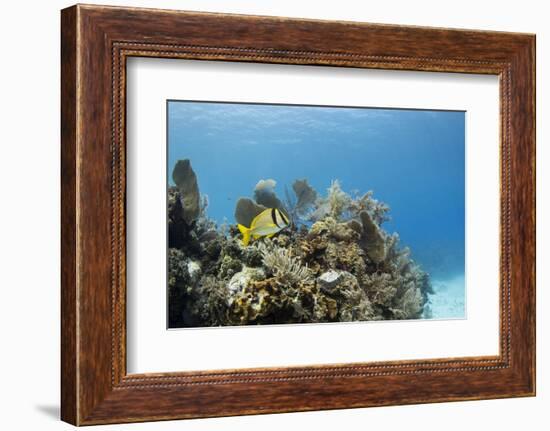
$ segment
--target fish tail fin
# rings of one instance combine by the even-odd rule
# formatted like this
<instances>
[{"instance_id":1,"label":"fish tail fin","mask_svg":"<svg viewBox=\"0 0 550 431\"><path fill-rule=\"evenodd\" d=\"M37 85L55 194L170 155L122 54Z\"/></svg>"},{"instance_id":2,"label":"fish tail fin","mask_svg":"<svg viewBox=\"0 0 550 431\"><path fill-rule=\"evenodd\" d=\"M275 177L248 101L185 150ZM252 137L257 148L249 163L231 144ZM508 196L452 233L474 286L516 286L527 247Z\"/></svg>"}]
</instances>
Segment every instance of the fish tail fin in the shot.
<instances>
[{"instance_id":1,"label":"fish tail fin","mask_svg":"<svg viewBox=\"0 0 550 431\"><path fill-rule=\"evenodd\" d=\"M240 232L243 236L242 240L243 244L243 246L247 246L250 240L251 233L250 235L250 231L252 230L240 224L239 224L237 225Z\"/></svg>"}]
</instances>

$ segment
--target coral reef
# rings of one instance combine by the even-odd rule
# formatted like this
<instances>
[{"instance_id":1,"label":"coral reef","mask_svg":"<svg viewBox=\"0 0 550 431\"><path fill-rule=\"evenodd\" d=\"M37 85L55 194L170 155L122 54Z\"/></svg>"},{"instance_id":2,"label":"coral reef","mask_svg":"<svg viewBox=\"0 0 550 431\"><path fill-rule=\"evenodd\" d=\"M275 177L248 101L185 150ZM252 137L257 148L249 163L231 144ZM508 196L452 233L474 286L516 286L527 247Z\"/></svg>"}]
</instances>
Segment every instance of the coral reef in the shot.
<instances>
[{"instance_id":1,"label":"coral reef","mask_svg":"<svg viewBox=\"0 0 550 431\"><path fill-rule=\"evenodd\" d=\"M169 239L168 262L169 326L174 327L358 321L390 319L419 319L428 314L427 295L432 292L429 276L412 260L410 250L399 245L399 236L385 231L381 224L388 220L389 207L373 198L373 192L353 196L345 192L338 181L333 181L324 196L320 196L305 179L295 180L291 192L287 188L284 203L275 193L276 182L271 179L260 180L252 192L253 198L243 197L238 200L235 210L235 222L248 227L253 218L267 208L277 208L289 215L291 225L270 238L264 237L244 246L236 225L218 227L206 215L208 200L200 195L196 176L188 160L177 162L173 177L176 186L168 189L168 207Z\"/></svg>"}]
</instances>

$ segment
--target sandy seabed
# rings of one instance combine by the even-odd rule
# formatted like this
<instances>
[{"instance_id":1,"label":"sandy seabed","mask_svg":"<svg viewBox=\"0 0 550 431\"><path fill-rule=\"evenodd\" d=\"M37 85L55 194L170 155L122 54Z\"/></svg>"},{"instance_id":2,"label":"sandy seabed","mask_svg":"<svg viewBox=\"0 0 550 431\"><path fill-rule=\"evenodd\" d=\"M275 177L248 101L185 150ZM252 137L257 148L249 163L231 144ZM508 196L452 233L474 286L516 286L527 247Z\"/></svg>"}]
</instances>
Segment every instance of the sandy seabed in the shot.
<instances>
[{"instance_id":1,"label":"sandy seabed","mask_svg":"<svg viewBox=\"0 0 550 431\"><path fill-rule=\"evenodd\" d=\"M448 318L460 319L466 317L465 302L465 280L464 275L454 276L446 279L438 278L432 280L434 294L429 294L429 306L431 313L431 318L436 319L450 319Z\"/></svg>"}]
</instances>

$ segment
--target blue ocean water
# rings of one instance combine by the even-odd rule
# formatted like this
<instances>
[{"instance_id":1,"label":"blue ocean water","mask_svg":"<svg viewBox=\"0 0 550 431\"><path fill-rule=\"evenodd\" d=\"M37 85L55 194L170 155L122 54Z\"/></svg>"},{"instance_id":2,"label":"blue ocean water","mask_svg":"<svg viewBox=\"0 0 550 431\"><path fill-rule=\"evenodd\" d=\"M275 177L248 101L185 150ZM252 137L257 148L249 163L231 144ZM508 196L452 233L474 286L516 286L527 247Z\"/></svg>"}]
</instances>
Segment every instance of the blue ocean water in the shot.
<instances>
[{"instance_id":1,"label":"blue ocean water","mask_svg":"<svg viewBox=\"0 0 550 431\"><path fill-rule=\"evenodd\" d=\"M294 180L304 178L322 195L336 178L345 192L373 190L375 198L389 205L391 220L382 225L387 232L399 232L402 245L410 247L413 259L430 273L435 290L445 292L445 301L441 305L441 294L432 305L433 317L464 317L465 229L465 112L450 111L306 106L292 105L245 104L205 102L168 101L168 174L172 171L177 160L189 158L197 175L200 191L209 197L208 216L220 223L234 223L233 215L236 202L242 196L251 196L259 179L273 179L277 182L276 191L283 198L285 186L290 188Z\"/></svg>"}]
</instances>

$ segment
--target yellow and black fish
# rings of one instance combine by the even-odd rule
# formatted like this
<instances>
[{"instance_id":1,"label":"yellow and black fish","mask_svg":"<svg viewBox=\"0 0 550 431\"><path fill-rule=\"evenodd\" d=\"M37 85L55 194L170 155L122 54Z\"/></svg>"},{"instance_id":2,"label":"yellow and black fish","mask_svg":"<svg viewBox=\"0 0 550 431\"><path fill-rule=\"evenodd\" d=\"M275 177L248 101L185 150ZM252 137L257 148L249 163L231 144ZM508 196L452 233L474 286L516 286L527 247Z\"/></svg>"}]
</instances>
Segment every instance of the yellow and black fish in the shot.
<instances>
[{"instance_id":1,"label":"yellow and black fish","mask_svg":"<svg viewBox=\"0 0 550 431\"><path fill-rule=\"evenodd\" d=\"M248 228L238 223L239 230L243 236L243 245L247 246L250 240L250 237L257 239L264 236L271 237L283 229L289 226L290 223L286 215L277 208L270 208L263 211L253 219L249 228Z\"/></svg>"}]
</instances>

